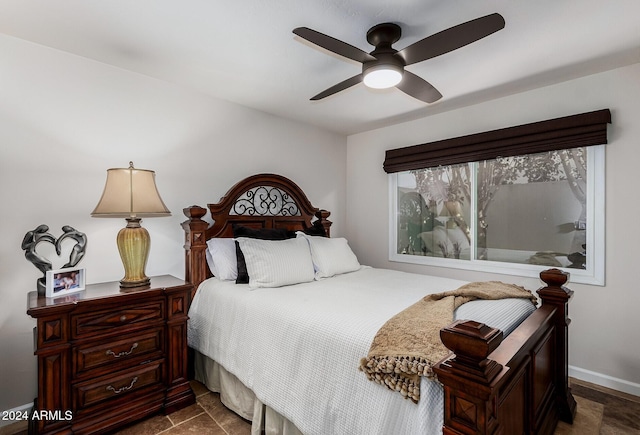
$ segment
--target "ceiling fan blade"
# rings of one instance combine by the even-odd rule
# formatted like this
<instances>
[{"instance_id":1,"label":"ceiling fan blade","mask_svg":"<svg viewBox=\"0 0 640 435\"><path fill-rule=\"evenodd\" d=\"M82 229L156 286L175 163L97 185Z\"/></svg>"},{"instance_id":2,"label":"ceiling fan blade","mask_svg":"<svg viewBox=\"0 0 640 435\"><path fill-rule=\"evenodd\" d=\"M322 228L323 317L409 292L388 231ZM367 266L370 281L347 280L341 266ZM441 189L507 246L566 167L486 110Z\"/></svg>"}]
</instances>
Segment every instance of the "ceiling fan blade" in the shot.
<instances>
[{"instance_id":1,"label":"ceiling fan blade","mask_svg":"<svg viewBox=\"0 0 640 435\"><path fill-rule=\"evenodd\" d=\"M337 39L305 27L300 27L293 30L293 33L312 43L344 57L363 63L369 61L373 61L377 59L359 48L358 48Z\"/></svg>"},{"instance_id":2,"label":"ceiling fan blade","mask_svg":"<svg viewBox=\"0 0 640 435\"><path fill-rule=\"evenodd\" d=\"M505 20L500 14L496 13L472 20L447 29L423 39L399 51L397 54L401 56L407 65L414 64L449 52L462 47L485 37L505 27Z\"/></svg>"},{"instance_id":3,"label":"ceiling fan blade","mask_svg":"<svg viewBox=\"0 0 640 435\"><path fill-rule=\"evenodd\" d=\"M420 77L406 70L405 69L401 82L396 86L397 88L410 96L427 103L432 103L442 98L442 96L439 91L428 82Z\"/></svg>"},{"instance_id":4,"label":"ceiling fan blade","mask_svg":"<svg viewBox=\"0 0 640 435\"><path fill-rule=\"evenodd\" d=\"M363 76L362 74L358 74L335 85L318 94L311 98L312 101L319 100L326 97L336 93L362 82Z\"/></svg>"}]
</instances>

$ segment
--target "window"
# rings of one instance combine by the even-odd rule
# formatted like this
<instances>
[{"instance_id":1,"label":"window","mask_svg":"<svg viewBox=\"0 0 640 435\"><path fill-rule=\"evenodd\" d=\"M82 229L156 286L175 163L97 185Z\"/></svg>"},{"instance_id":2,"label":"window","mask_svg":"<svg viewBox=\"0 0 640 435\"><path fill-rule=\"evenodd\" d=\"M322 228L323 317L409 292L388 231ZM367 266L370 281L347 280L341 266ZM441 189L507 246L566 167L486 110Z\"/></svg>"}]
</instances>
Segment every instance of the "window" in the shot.
<instances>
[{"instance_id":1,"label":"window","mask_svg":"<svg viewBox=\"0 0 640 435\"><path fill-rule=\"evenodd\" d=\"M551 267L563 268L571 273L573 282L604 285L604 216L604 145L606 141L606 124L610 122L610 112L606 110L463 137L387 151L385 170L390 173L390 236L389 259L395 261L535 277L544 269Z\"/></svg>"},{"instance_id":2,"label":"window","mask_svg":"<svg viewBox=\"0 0 640 435\"><path fill-rule=\"evenodd\" d=\"M604 146L578 148L407 171L390 174L392 205L392 237L390 260L536 277L542 268L556 267L570 271L574 282L604 284L604 215L603 211L604 175Z\"/></svg>"}]
</instances>

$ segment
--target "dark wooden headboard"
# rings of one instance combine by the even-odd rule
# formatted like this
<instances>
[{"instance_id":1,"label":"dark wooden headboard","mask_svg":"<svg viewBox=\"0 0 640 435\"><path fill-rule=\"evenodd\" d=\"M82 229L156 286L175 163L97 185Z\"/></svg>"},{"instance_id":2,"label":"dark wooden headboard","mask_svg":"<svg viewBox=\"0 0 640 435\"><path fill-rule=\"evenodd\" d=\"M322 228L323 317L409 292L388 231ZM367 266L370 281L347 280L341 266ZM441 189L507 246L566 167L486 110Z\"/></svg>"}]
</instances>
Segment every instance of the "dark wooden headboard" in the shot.
<instances>
[{"instance_id":1,"label":"dark wooden headboard","mask_svg":"<svg viewBox=\"0 0 640 435\"><path fill-rule=\"evenodd\" d=\"M330 233L331 221L327 220L331 212L314 207L300 187L288 178L274 174L259 174L248 177L234 185L217 203L207 205L213 222L211 225L203 219L207 213L207 209L195 205L182 210L188 219L181 224L185 232L185 280L193 284L196 290L202 281L211 276L206 261L207 239L218 237L233 237L233 225L237 224L254 228L283 228L290 231L307 230L315 226L321 226L328 237Z\"/></svg>"}]
</instances>

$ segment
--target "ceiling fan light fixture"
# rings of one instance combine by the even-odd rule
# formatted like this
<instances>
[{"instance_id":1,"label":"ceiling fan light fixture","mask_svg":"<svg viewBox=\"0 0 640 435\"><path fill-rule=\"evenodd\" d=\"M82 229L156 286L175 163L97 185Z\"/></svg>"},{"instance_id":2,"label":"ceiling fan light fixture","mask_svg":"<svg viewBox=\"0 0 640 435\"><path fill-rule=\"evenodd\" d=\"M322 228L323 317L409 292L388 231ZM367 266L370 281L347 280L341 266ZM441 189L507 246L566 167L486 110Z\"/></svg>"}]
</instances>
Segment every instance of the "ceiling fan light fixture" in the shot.
<instances>
[{"instance_id":1,"label":"ceiling fan light fixture","mask_svg":"<svg viewBox=\"0 0 640 435\"><path fill-rule=\"evenodd\" d=\"M379 65L374 67L368 68L363 77L363 82L367 87L377 89L384 89L394 87L401 82L403 75L403 71L401 67L394 65L390 65Z\"/></svg>"}]
</instances>

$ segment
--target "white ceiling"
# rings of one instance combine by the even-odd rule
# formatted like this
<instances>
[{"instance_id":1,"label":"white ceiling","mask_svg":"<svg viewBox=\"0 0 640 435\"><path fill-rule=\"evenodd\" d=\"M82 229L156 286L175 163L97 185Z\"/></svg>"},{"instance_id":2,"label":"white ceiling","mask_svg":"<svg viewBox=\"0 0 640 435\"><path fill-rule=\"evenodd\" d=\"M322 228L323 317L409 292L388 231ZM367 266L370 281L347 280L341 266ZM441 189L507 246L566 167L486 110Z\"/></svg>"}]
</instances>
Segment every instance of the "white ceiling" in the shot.
<instances>
[{"instance_id":1,"label":"white ceiling","mask_svg":"<svg viewBox=\"0 0 640 435\"><path fill-rule=\"evenodd\" d=\"M340 133L349 134L427 115L633 63L640 62L640 1L632 0L392 0L107 0L0 0L0 33L19 38L180 85L190 89L280 116L306 122ZM311 96L361 71L360 64L329 53L295 36L291 31L296 27L305 26L334 37L369 52L373 49L364 38L369 27L382 22L395 22L403 28L403 36L393 47L399 49L441 30L493 12L499 12L507 21L504 29L479 41L444 55L406 68L433 84L443 95L442 100L430 105L416 100L395 89L374 92L361 84L319 101L308 101Z\"/></svg>"}]
</instances>

